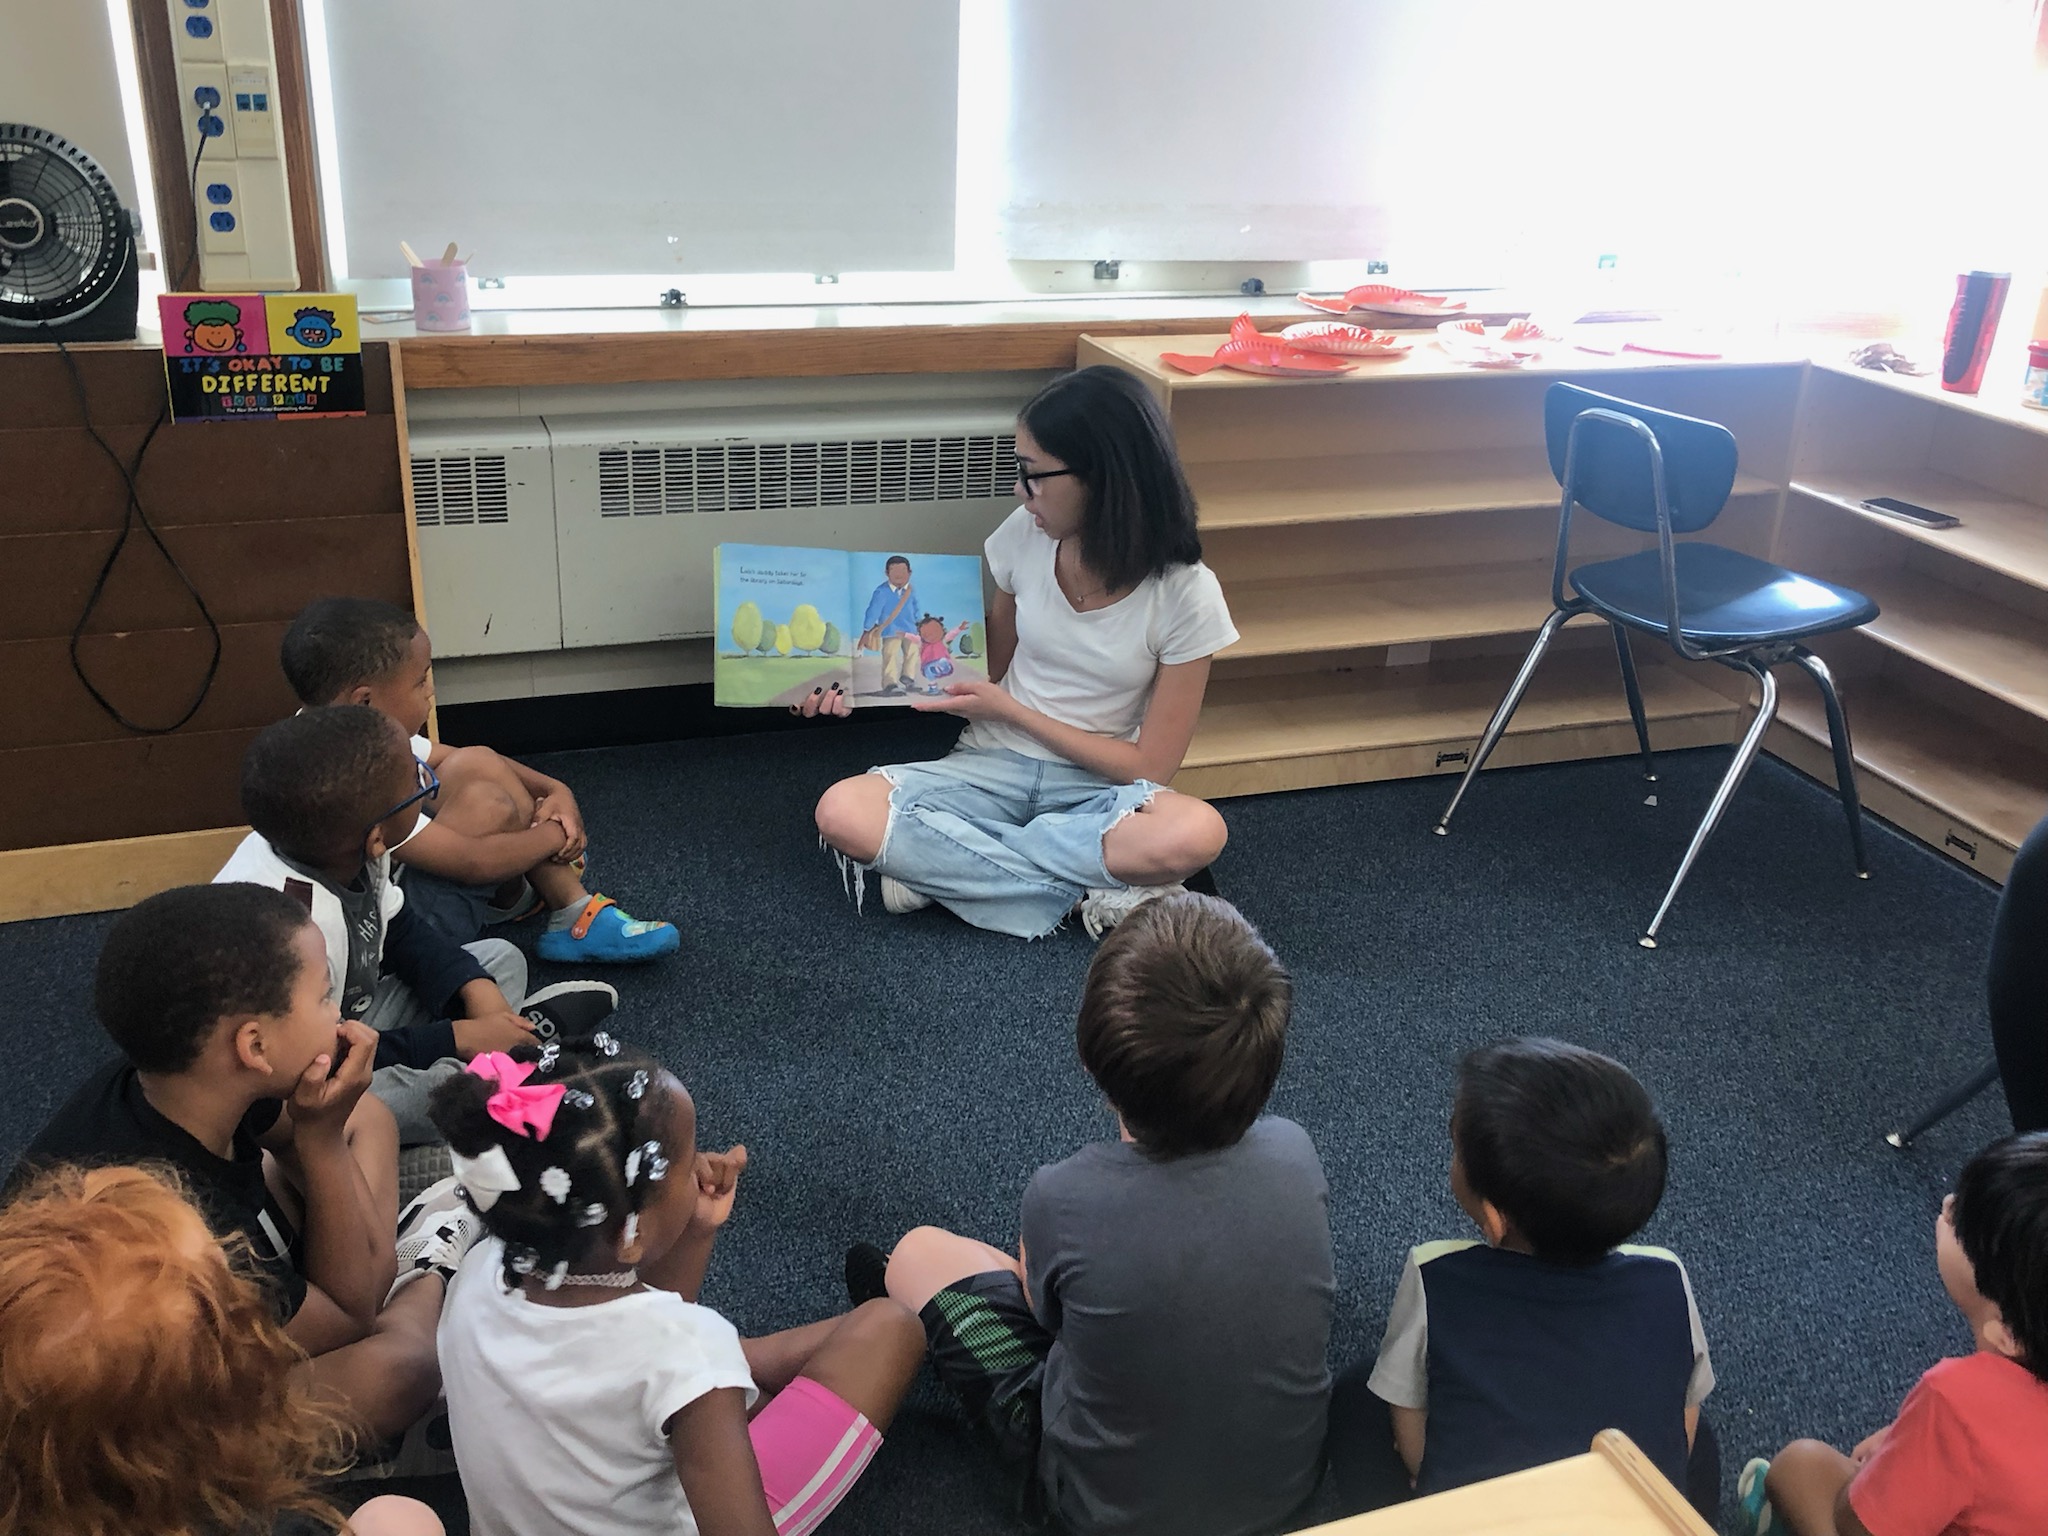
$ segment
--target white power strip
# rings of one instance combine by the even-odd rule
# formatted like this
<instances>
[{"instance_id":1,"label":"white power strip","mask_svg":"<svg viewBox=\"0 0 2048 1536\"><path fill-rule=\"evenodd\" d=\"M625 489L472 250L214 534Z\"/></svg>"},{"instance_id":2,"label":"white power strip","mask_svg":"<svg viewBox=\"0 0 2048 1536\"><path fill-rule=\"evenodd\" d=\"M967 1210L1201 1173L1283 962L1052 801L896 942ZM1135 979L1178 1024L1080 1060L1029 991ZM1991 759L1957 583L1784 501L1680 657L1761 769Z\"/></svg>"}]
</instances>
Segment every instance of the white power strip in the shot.
<instances>
[{"instance_id":1,"label":"white power strip","mask_svg":"<svg viewBox=\"0 0 2048 1536\"><path fill-rule=\"evenodd\" d=\"M290 291L299 286L277 100L277 71L267 0L165 0L172 32L187 166L198 156L195 202L199 236L199 289L215 292ZM173 270L166 278L175 282L183 275Z\"/></svg>"}]
</instances>

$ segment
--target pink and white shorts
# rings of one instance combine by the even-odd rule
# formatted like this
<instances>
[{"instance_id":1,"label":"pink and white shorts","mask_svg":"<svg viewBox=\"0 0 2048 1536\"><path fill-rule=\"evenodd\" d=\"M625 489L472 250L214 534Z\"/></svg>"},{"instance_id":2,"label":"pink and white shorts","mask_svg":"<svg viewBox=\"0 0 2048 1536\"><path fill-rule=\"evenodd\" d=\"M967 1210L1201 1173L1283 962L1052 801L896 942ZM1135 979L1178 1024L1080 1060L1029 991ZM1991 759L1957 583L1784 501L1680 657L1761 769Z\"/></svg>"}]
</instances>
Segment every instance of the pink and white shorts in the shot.
<instances>
[{"instance_id":1,"label":"pink and white shorts","mask_svg":"<svg viewBox=\"0 0 2048 1536\"><path fill-rule=\"evenodd\" d=\"M779 1536L807 1536L843 1499L878 1450L883 1438L867 1419L841 1397L811 1379L798 1376L750 1421L749 1431L769 1507Z\"/></svg>"}]
</instances>

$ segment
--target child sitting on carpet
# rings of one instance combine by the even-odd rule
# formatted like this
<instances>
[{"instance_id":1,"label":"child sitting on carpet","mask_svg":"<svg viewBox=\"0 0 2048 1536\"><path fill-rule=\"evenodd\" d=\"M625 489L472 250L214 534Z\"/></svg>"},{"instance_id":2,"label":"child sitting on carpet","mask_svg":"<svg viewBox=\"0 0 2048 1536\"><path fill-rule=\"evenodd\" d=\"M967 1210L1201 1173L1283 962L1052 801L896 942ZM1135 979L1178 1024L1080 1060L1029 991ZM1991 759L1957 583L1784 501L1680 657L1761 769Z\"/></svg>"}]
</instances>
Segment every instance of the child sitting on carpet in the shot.
<instances>
[{"instance_id":1,"label":"child sitting on carpet","mask_svg":"<svg viewBox=\"0 0 2048 1536\"><path fill-rule=\"evenodd\" d=\"M1027 1501L1041 1494L1060 1527L1079 1536L1227 1536L1273 1529L1313 1493L1321 1470L1329 1389L1327 1346L1335 1290L1326 1183L1314 1146L1298 1124L1261 1114L1282 1064L1292 985L1273 954L1232 906L1184 891L1138 906L1104 941L1087 974L1076 1032L1080 1058L1117 1115L1121 1139L1093 1143L1035 1174L1023 1198L1018 1254L931 1227L910 1231L887 1258L867 1244L848 1253L847 1280L853 1300L882 1290L921 1314L935 1367L1006 1462L1025 1473Z\"/></svg>"},{"instance_id":2,"label":"child sitting on carpet","mask_svg":"<svg viewBox=\"0 0 2048 1536\"><path fill-rule=\"evenodd\" d=\"M1601 1428L1621 1428L1712 1523L1719 1503L1718 1449L1699 1409L1715 1378L1684 1266L1668 1251L1625 1244L1654 1215L1666 1182L1666 1138L1646 1091L1621 1063L1561 1041L1513 1039L1474 1051L1462 1062L1452 1121L1451 1191L1486 1240L1435 1242L1411 1250L1370 1379L1362 1362L1339 1377L1331 1411L1330 1470L1348 1511L1376 1507L1416 1494L1433 1493L1583 1453Z\"/></svg>"},{"instance_id":3,"label":"child sitting on carpet","mask_svg":"<svg viewBox=\"0 0 2048 1536\"><path fill-rule=\"evenodd\" d=\"M742 1340L728 1321L696 1301L718 1230L730 1215L746 1151L698 1152L694 1104L682 1085L652 1059L601 1033L584 1042L482 1056L435 1092L432 1111L455 1153L457 1176L489 1235L452 1286L439 1340L456 1455L477 1536L635 1536L700 1531L706 1536L803 1536L837 1506L874 1453L921 1360L923 1337L909 1313L888 1300L769 1337Z\"/></svg>"},{"instance_id":4,"label":"child sitting on carpet","mask_svg":"<svg viewBox=\"0 0 2048 1536\"><path fill-rule=\"evenodd\" d=\"M216 882L251 882L283 891L311 915L323 939L330 980L344 1019L363 1021L376 1031L377 1070L371 1090L391 1108L405 1146L437 1140L425 1106L431 1087L479 1050L504 1049L543 1031L585 1034L617 1007L615 989L595 981L565 982L526 995L526 959L511 943L493 938L461 947L414 913L390 873L391 850L408 837L438 788L431 770L412 756L401 728L375 709L351 705L307 711L268 726L250 746L243 763L242 803L253 829L215 878Z\"/></svg>"},{"instance_id":5,"label":"child sitting on carpet","mask_svg":"<svg viewBox=\"0 0 2048 1536\"><path fill-rule=\"evenodd\" d=\"M338 1471L346 1462L349 1428L330 1406L316 1402L302 1352L279 1328L262 1286L235 1267L165 1172L64 1167L43 1175L0 1212L0 1440L0 1524L9 1530L90 1536L224 1531L299 1536L335 1530L341 1519L313 1490L314 1480ZM353 1536L441 1536L442 1526L429 1508L409 1498L371 1499L347 1518Z\"/></svg>"},{"instance_id":6,"label":"child sitting on carpet","mask_svg":"<svg viewBox=\"0 0 2048 1536\"><path fill-rule=\"evenodd\" d=\"M1936 1222L1935 1245L1938 1271L1948 1294L1972 1330L1976 1352L1934 1364L1908 1393L1894 1423L1868 1437L1848 1455L1813 1440L1794 1441L1770 1461L1752 1460L1739 1479L1745 1531L1811 1536L2037 1536L2048 1529L2048 1131L1994 1141L1964 1167Z\"/></svg>"},{"instance_id":7,"label":"child sitting on carpet","mask_svg":"<svg viewBox=\"0 0 2048 1536\"><path fill-rule=\"evenodd\" d=\"M390 1112L368 1092L376 1038L364 1024L338 1017L323 936L299 900L254 884L182 887L148 898L116 919L98 959L94 996L97 1017L123 1055L92 1073L24 1151L13 1187L58 1164L164 1164L178 1171L211 1229L264 1285L286 1339L309 1358L301 1375L379 1440L401 1433L428 1409L437 1387L433 1336L441 1305L441 1280L415 1277L393 1291L398 1194L397 1136ZM426 1259L449 1270L467 1238L458 1236Z\"/></svg>"},{"instance_id":8,"label":"child sitting on carpet","mask_svg":"<svg viewBox=\"0 0 2048 1536\"><path fill-rule=\"evenodd\" d=\"M363 598L324 598L303 609L283 639L280 664L305 707L347 703L369 705L392 717L412 738L412 751L438 775L443 789L415 836L392 849L414 908L462 944L478 939L487 923L515 921L545 908L549 917L535 947L542 959L565 964L640 962L676 952L681 940L672 923L633 919L607 897L586 891L579 874L586 836L576 799L566 785L484 747L452 749L423 737L434 700L430 638L410 613L389 604Z\"/></svg>"}]
</instances>

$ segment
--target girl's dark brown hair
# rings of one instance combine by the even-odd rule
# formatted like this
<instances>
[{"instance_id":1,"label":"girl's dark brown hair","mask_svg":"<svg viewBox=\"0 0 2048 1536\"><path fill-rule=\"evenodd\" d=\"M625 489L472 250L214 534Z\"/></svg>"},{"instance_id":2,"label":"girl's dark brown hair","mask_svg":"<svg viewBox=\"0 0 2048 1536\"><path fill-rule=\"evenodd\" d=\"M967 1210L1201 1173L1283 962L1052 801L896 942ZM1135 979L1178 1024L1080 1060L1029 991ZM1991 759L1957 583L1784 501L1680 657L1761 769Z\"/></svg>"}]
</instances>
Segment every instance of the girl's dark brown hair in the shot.
<instances>
[{"instance_id":1,"label":"girl's dark brown hair","mask_svg":"<svg viewBox=\"0 0 2048 1536\"><path fill-rule=\"evenodd\" d=\"M1088 495L1078 540L1083 562L1112 591L1122 591L1177 565L1193 564L1203 557L1196 526L1196 504L1177 457L1169 425L1156 402L1134 376L1116 368L1098 365L1057 377L1025 406L1019 417L1040 446L1074 472Z\"/></svg>"},{"instance_id":2,"label":"girl's dark brown hair","mask_svg":"<svg viewBox=\"0 0 2048 1536\"><path fill-rule=\"evenodd\" d=\"M1081 1060L1143 1150L1166 1158L1235 1145L1262 1112L1282 1066L1291 1002L1291 979L1271 950L1233 906L1212 897L1181 892L1140 905L1104 939L1087 974L1076 1030Z\"/></svg>"},{"instance_id":3,"label":"girl's dark brown hair","mask_svg":"<svg viewBox=\"0 0 2048 1536\"><path fill-rule=\"evenodd\" d=\"M342 1518L312 1491L313 1482L342 1470L350 1457L350 1430L334 1411L313 1401L294 1369L305 1358L278 1328L267 1293L237 1262L239 1246L212 1241L168 1169L60 1167L45 1173L0 1211L0 1507L0 1530L86 1536L199 1536L262 1529L290 1510L337 1528Z\"/></svg>"}]
</instances>

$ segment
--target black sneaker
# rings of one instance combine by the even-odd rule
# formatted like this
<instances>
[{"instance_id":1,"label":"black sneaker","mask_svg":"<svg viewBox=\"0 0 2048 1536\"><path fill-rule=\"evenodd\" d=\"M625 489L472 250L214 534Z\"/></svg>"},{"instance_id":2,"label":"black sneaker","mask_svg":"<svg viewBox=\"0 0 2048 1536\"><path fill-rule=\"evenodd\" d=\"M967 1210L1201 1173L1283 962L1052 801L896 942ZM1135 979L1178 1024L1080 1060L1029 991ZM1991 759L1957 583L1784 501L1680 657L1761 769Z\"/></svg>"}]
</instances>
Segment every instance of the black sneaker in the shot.
<instances>
[{"instance_id":1,"label":"black sneaker","mask_svg":"<svg viewBox=\"0 0 2048 1536\"><path fill-rule=\"evenodd\" d=\"M850 1303L854 1308L887 1295L886 1278L888 1256L877 1246L864 1242L851 1245L845 1254L844 1279Z\"/></svg>"},{"instance_id":2,"label":"black sneaker","mask_svg":"<svg viewBox=\"0 0 2048 1536\"><path fill-rule=\"evenodd\" d=\"M534 1024L537 1036L543 1043L560 1038L574 1039L589 1035L614 1013L618 1004L618 993L612 985L598 981L580 980L557 983L530 994L520 1006L519 1013Z\"/></svg>"}]
</instances>

